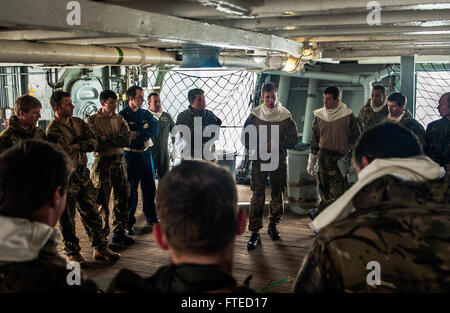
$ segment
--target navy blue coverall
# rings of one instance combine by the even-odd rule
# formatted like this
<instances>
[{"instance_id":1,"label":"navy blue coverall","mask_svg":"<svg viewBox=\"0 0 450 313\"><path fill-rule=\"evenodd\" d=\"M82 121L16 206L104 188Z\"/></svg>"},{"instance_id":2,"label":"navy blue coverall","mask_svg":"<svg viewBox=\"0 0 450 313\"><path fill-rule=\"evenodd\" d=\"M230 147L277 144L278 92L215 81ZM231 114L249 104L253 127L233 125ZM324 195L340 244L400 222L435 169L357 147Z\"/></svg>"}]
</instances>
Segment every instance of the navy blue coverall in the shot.
<instances>
[{"instance_id":1,"label":"navy blue coverall","mask_svg":"<svg viewBox=\"0 0 450 313\"><path fill-rule=\"evenodd\" d=\"M134 113L128 105L120 113L127 122L131 131L137 131L137 137L131 141L130 145L124 149L124 155L127 165L127 174L130 187L130 195L128 201L128 205L129 221L127 229L130 230L136 222L135 213L138 201L138 196L137 189L140 182L141 188L143 203L143 210L147 223L152 224L158 221L155 210L155 195L156 189L155 185L153 164L151 151L151 147L146 147L145 143L149 140L151 136L155 136L158 131L158 122L149 111L140 108Z\"/></svg>"}]
</instances>

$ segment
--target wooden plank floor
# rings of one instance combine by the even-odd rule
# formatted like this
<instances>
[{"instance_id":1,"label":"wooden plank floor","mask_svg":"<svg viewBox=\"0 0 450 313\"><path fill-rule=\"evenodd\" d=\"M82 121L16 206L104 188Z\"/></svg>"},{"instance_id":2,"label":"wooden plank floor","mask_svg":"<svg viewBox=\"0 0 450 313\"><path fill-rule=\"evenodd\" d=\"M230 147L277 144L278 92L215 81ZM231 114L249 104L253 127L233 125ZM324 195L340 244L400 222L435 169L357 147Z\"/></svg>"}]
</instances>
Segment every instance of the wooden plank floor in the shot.
<instances>
[{"instance_id":1,"label":"wooden plank floor","mask_svg":"<svg viewBox=\"0 0 450 313\"><path fill-rule=\"evenodd\" d=\"M266 211L263 221L265 227L261 230L262 244L255 250L248 252L246 247L251 233L247 231L236 239L233 269L233 275L241 284L249 274L254 275L249 284L253 289L266 292L283 293L290 292L292 284L299 267L311 244L314 236L312 231L308 226L309 218L286 211L281 222L278 227L283 238L279 241L273 242L267 233L268 220ZM136 214L137 221L135 238L137 243L129 247L110 245L111 249L121 253L121 259L112 265L92 260L92 251L85 232L77 214L77 223L76 227L77 235L80 239L81 253L88 262L88 268L84 271L89 277L98 283L101 288L106 289L114 275L122 268L128 268L145 277L152 275L161 266L170 264L170 258L168 252L160 249L146 225L142 212L141 199L139 195L139 202ZM250 202L251 192L249 186L238 185L239 202ZM270 192L266 189L266 201L270 200ZM61 243L57 247L61 255L63 255ZM264 288L268 286L272 288Z\"/></svg>"}]
</instances>

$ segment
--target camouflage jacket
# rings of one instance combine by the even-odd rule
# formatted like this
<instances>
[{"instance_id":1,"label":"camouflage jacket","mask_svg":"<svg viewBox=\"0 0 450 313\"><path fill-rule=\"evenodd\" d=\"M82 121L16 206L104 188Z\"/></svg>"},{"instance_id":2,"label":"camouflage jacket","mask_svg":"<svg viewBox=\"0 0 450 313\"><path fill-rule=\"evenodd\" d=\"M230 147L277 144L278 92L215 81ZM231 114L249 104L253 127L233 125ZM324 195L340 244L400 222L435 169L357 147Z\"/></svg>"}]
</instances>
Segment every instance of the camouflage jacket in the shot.
<instances>
[{"instance_id":1,"label":"camouflage jacket","mask_svg":"<svg viewBox=\"0 0 450 313\"><path fill-rule=\"evenodd\" d=\"M11 147L16 143L23 140L30 139L46 140L46 137L43 131L38 127L34 126L28 129L26 129L20 126L17 116L12 116L8 122L8 128L4 130L0 133L0 153L7 149Z\"/></svg>"},{"instance_id":2,"label":"camouflage jacket","mask_svg":"<svg viewBox=\"0 0 450 313\"><path fill-rule=\"evenodd\" d=\"M352 149L357 140L360 135L360 127L358 119L352 114L349 115L348 137L348 141L350 149ZM320 137L320 133L319 118L315 115L312 126L311 145L311 153L318 155L317 154L319 150Z\"/></svg>"},{"instance_id":3,"label":"camouflage jacket","mask_svg":"<svg viewBox=\"0 0 450 313\"><path fill-rule=\"evenodd\" d=\"M387 105L384 106L379 112L375 112L372 108L371 103L371 99L369 99L366 103L361 109L358 115L358 120L360 124L361 128L361 132L365 131L369 128L377 124L382 122L387 119L389 113Z\"/></svg>"},{"instance_id":4,"label":"camouflage jacket","mask_svg":"<svg viewBox=\"0 0 450 313\"><path fill-rule=\"evenodd\" d=\"M177 266L175 265L161 267L154 275L148 278L144 279L130 270L122 269L113 280L107 292L123 292L127 293L136 292L173 293L245 293L254 292L246 285L239 286L236 281L231 275L217 267L209 265L187 264L182 264Z\"/></svg>"},{"instance_id":5,"label":"camouflage jacket","mask_svg":"<svg viewBox=\"0 0 450 313\"><path fill-rule=\"evenodd\" d=\"M244 124L244 129L250 125L255 125L257 133L258 138L253 138L256 142L255 148L259 151L260 133L260 128L259 126L263 125L267 126L267 141L270 142L275 140L271 138L271 126L279 126L279 136L278 140L279 152L279 156L284 159L287 155L287 149L293 149L298 142L299 139L298 134L298 129L296 124L292 117L290 117L279 122L267 122L259 118L252 114L251 113ZM245 148L249 150L250 146L249 138L248 134L244 134L243 141ZM258 152L258 158L260 156Z\"/></svg>"},{"instance_id":6,"label":"camouflage jacket","mask_svg":"<svg viewBox=\"0 0 450 313\"><path fill-rule=\"evenodd\" d=\"M305 258L294 284L294 292L450 292L450 250L447 245L450 237L450 204L449 175L439 180L418 183L401 181L393 176L386 175L366 186L352 199L356 211L343 220L332 224L322 230L317 236L308 254ZM367 269L368 263L375 260L380 266L380 285L368 284L371 268Z\"/></svg>"},{"instance_id":7,"label":"camouflage jacket","mask_svg":"<svg viewBox=\"0 0 450 313\"><path fill-rule=\"evenodd\" d=\"M401 125L405 127L414 133L418 138L420 142L422 147L424 146L425 142L425 130L423 126L416 120L413 117L411 113L407 110L406 109L404 115L402 118L399 123Z\"/></svg>"},{"instance_id":8,"label":"camouflage jacket","mask_svg":"<svg viewBox=\"0 0 450 313\"><path fill-rule=\"evenodd\" d=\"M427 126L425 138L425 153L432 159L436 162L443 166L450 163L450 120L444 117L442 119L432 122Z\"/></svg>"},{"instance_id":9,"label":"camouflage jacket","mask_svg":"<svg viewBox=\"0 0 450 313\"><path fill-rule=\"evenodd\" d=\"M49 141L60 144L69 155L74 162L74 167L76 168L87 165L87 159L86 152L92 152L96 148L97 142L95 133L90 126L81 119L73 116L70 120L70 126L67 126L55 120L52 121L47 128L46 133ZM69 146L73 144L79 144L79 150L70 150Z\"/></svg>"},{"instance_id":10,"label":"camouflage jacket","mask_svg":"<svg viewBox=\"0 0 450 313\"><path fill-rule=\"evenodd\" d=\"M120 151L121 155L123 147L129 146L131 139L131 132L127 122L125 120L121 114L114 114L111 116L105 116L99 111L87 119L87 123L89 124L96 135L97 145L95 151L102 155L110 151ZM101 136L106 136L106 140L102 140ZM102 120L106 123L102 123L98 120ZM108 124L108 127L104 127L104 124ZM117 152L112 154L118 154Z\"/></svg>"}]
</instances>

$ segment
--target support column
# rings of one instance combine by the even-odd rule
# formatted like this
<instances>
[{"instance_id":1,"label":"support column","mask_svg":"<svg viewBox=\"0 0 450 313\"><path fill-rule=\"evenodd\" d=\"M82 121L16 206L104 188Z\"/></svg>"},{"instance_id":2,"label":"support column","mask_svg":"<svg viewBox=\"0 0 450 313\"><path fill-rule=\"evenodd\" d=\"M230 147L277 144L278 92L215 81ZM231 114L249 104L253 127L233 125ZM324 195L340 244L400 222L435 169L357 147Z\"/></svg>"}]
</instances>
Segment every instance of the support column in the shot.
<instances>
[{"instance_id":1,"label":"support column","mask_svg":"<svg viewBox=\"0 0 450 313\"><path fill-rule=\"evenodd\" d=\"M308 91L305 110L304 121L302 143L310 143L311 139L312 128L313 116L313 111L315 107L316 103L317 88L318 82L316 79L309 79L308 86Z\"/></svg>"},{"instance_id":2,"label":"support column","mask_svg":"<svg viewBox=\"0 0 450 313\"><path fill-rule=\"evenodd\" d=\"M289 93L290 91L291 77L282 75L280 78L278 88L278 100L283 106L288 107Z\"/></svg>"},{"instance_id":3,"label":"support column","mask_svg":"<svg viewBox=\"0 0 450 313\"><path fill-rule=\"evenodd\" d=\"M407 97L407 101L406 108L407 109L412 112L413 116L415 116L415 56L401 56L401 87L400 91Z\"/></svg>"}]
</instances>

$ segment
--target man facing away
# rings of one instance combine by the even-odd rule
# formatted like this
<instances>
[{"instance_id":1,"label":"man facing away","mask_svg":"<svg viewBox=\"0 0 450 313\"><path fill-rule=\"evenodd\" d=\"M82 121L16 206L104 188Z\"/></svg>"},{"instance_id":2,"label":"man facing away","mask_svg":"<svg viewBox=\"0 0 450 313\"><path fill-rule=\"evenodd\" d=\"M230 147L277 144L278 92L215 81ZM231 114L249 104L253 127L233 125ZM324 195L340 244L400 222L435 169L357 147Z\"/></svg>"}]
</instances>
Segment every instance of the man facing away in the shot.
<instances>
[{"instance_id":1,"label":"man facing away","mask_svg":"<svg viewBox=\"0 0 450 313\"><path fill-rule=\"evenodd\" d=\"M352 111L340 100L341 92L337 86L330 86L325 89L323 93L324 107L313 112L314 118L312 126L311 149L307 166L307 172L311 175L317 174L318 188L320 197L320 201L316 210L309 211L311 219L313 218L322 210L334 201L345 192L347 183L347 173L338 165L350 151L360 134L359 124Z\"/></svg>"},{"instance_id":2,"label":"man facing away","mask_svg":"<svg viewBox=\"0 0 450 313\"><path fill-rule=\"evenodd\" d=\"M231 276L235 238L245 232L246 220L246 215L244 210L237 208L237 191L235 183L230 171L211 162L194 160L183 160L181 164L172 168L159 183L157 194L157 212L161 219L160 223L155 225L154 234L156 240L161 249L169 251L172 265L161 267L153 276L144 279L129 270L122 270L113 280L109 288L108 292L152 292L175 293L220 292L224 293L235 292L247 292L251 290L246 286L238 286L236 280Z\"/></svg>"},{"instance_id":3,"label":"man facing away","mask_svg":"<svg viewBox=\"0 0 450 313\"><path fill-rule=\"evenodd\" d=\"M102 107L96 114L88 118L88 123L94 131L98 143L94 153L95 158L92 170L92 181L97 193L97 202L99 209L103 216L104 231L106 236L109 234L109 203L111 192L113 190L114 204L112 214L112 243L131 245L135 242L133 238L126 236L125 231L129 221L128 214L128 196L129 194L125 160L123 156L123 147L129 146L131 133L127 123L121 115L115 113L117 96L112 90L105 90L100 93L100 100Z\"/></svg>"},{"instance_id":4,"label":"man facing away","mask_svg":"<svg viewBox=\"0 0 450 313\"><path fill-rule=\"evenodd\" d=\"M16 99L14 106L14 111L15 115L11 116L8 122L8 127L0 133L0 153L8 148L12 147L16 143L23 140L30 139L45 140L46 138L44 133L36 124L41 116L40 113L42 106L39 100L33 96L23 95Z\"/></svg>"},{"instance_id":5,"label":"man facing away","mask_svg":"<svg viewBox=\"0 0 450 313\"><path fill-rule=\"evenodd\" d=\"M361 128L361 132L365 131L369 128L373 126L382 122L387 119L389 113L387 105L387 99L384 86L377 85L372 88L371 94L371 98L367 102L361 109L358 115L358 119L360 123Z\"/></svg>"},{"instance_id":6,"label":"man facing away","mask_svg":"<svg viewBox=\"0 0 450 313\"><path fill-rule=\"evenodd\" d=\"M128 207L129 221L127 227L127 231L128 235L134 235L134 226L136 222L135 213L138 202L138 194L137 190L140 183L143 203L143 211L148 225L152 227L158 220L155 210L155 193L156 189L155 185L152 154L149 139L158 133L158 121L154 118L150 112L141 108L145 100L143 89L138 86L132 86L126 92L128 104L120 113L128 124L131 131L131 141L129 145L124 148L124 155L127 165L127 173L130 189L130 194L128 202Z\"/></svg>"},{"instance_id":7,"label":"man facing away","mask_svg":"<svg viewBox=\"0 0 450 313\"><path fill-rule=\"evenodd\" d=\"M100 290L95 283L89 280L81 274L79 284L68 285L68 277L70 273L67 269L65 260L59 256L56 248L58 243L59 233L55 226L65 208L68 182L72 169L70 157L59 147L53 144L38 140L22 140L13 147L0 154L0 293L37 293L49 292L53 293L70 292L97 292Z\"/></svg>"},{"instance_id":8,"label":"man facing away","mask_svg":"<svg viewBox=\"0 0 450 313\"><path fill-rule=\"evenodd\" d=\"M447 246L450 236L450 209L449 174L445 175L438 164L422 154L421 148L417 138L408 129L390 122L386 122L368 130L359 138L354 151L354 159L358 180L352 187L324 211L309 225L318 233L308 254L305 258L294 283L294 292L450 292L450 284L448 272L450 265L450 251Z\"/></svg>"},{"instance_id":9,"label":"man facing away","mask_svg":"<svg viewBox=\"0 0 450 313\"><path fill-rule=\"evenodd\" d=\"M81 119L72 116L74 107L69 92L57 91L52 94L50 102L55 114L55 118L48 126L46 132L49 141L59 144L71 157L74 170L70 178L67 194L67 203L66 208L60 218L60 226L63 238L64 250L68 261L77 261L82 267L86 267L86 262L80 253L81 248L79 244L79 240L75 233L75 212L77 209L82 222L94 250L93 255L94 260L107 261L115 261L120 258L120 254L114 252L109 249L105 233L102 226L102 220L97 209L95 190L91 180L89 170L87 167L87 158L86 153L94 150L97 144L95 134L88 124Z\"/></svg>"},{"instance_id":10,"label":"man facing away","mask_svg":"<svg viewBox=\"0 0 450 313\"><path fill-rule=\"evenodd\" d=\"M438 109L439 113L442 118L439 120L429 123L426 130L425 141L425 153L432 159L443 167L444 167L448 174L450 171L450 92L447 92L440 97L438 104Z\"/></svg>"},{"instance_id":11,"label":"man facing away","mask_svg":"<svg viewBox=\"0 0 450 313\"><path fill-rule=\"evenodd\" d=\"M159 126L158 133L154 136L151 139L153 143L152 150L152 154L155 172L155 173L159 179L162 179L169 170L169 164L168 139L172 130L175 125L175 123L172 117L169 113L162 110L161 102L159 94L155 92L149 94L148 99L148 107L154 118L158 120Z\"/></svg>"},{"instance_id":12,"label":"man facing away","mask_svg":"<svg viewBox=\"0 0 450 313\"><path fill-rule=\"evenodd\" d=\"M189 107L178 115L176 123L177 126L182 125L189 129L190 134L184 134L184 130L179 132L183 134L180 139L182 143L177 140L176 145L186 145L178 152L183 155L183 157L199 159L203 159L211 161L216 161L217 159L215 152L215 144L210 142L218 132L222 122L212 111L206 109L205 92L201 89L196 88L189 90L188 95ZM209 126L212 128L212 135L206 134L205 128ZM186 153L187 149L189 153Z\"/></svg>"},{"instance_id":13,"label":"man facing away","mask_svg":"<svg viewBox=\"0 0 450 313\"><path fill-rule=\"evenodd\" d=\"M417 136L422 147L424 146L425 142L425 130L423 126L419 122L413 118L412 113L405 109L407 100L406 96L400 93L392 93L388 98L388 107L389 113L388 118L390 122L398 123L413 132Z\"/></svg>"},{"instance_id":14,"label":"man facing away","mask_svg":"<svg viewBox=\"0 0 450 313\"><path fill-rule=\"evenodd\" d=\"M263 226L262 220L265 202L265 190L267 179L269 176L271 192L271 200L269 206L269 218L268 233L272 240L280 240L280 234L277 228L277 224L280 223L284 210L283 193L286 187L287 163L286 164L287 149L294 148L298 141L297 126L290 113L277 99L278 92L276 86L272 83L268 83L263 86L261 91L263 103L253 109L250 115L243 126L245 131L251 124L256 128L257 138L244 138L244 144L251 154L252 144L256 147L257 155L252 161L251 180L251 188L253 192L250 204L249 213L249 224L248 229L252 233L248 242L247 250L254 250L261 242L259 231ZM275 161L270 159L264 160L260 152L267 150L276 160L274 169L264 169L265 163L269 163ZM260 145L264 135L266 135L266 148ZM278 130L278 136L272 137L272 133L276 127Z\"/></svg>"}]
</instances>

